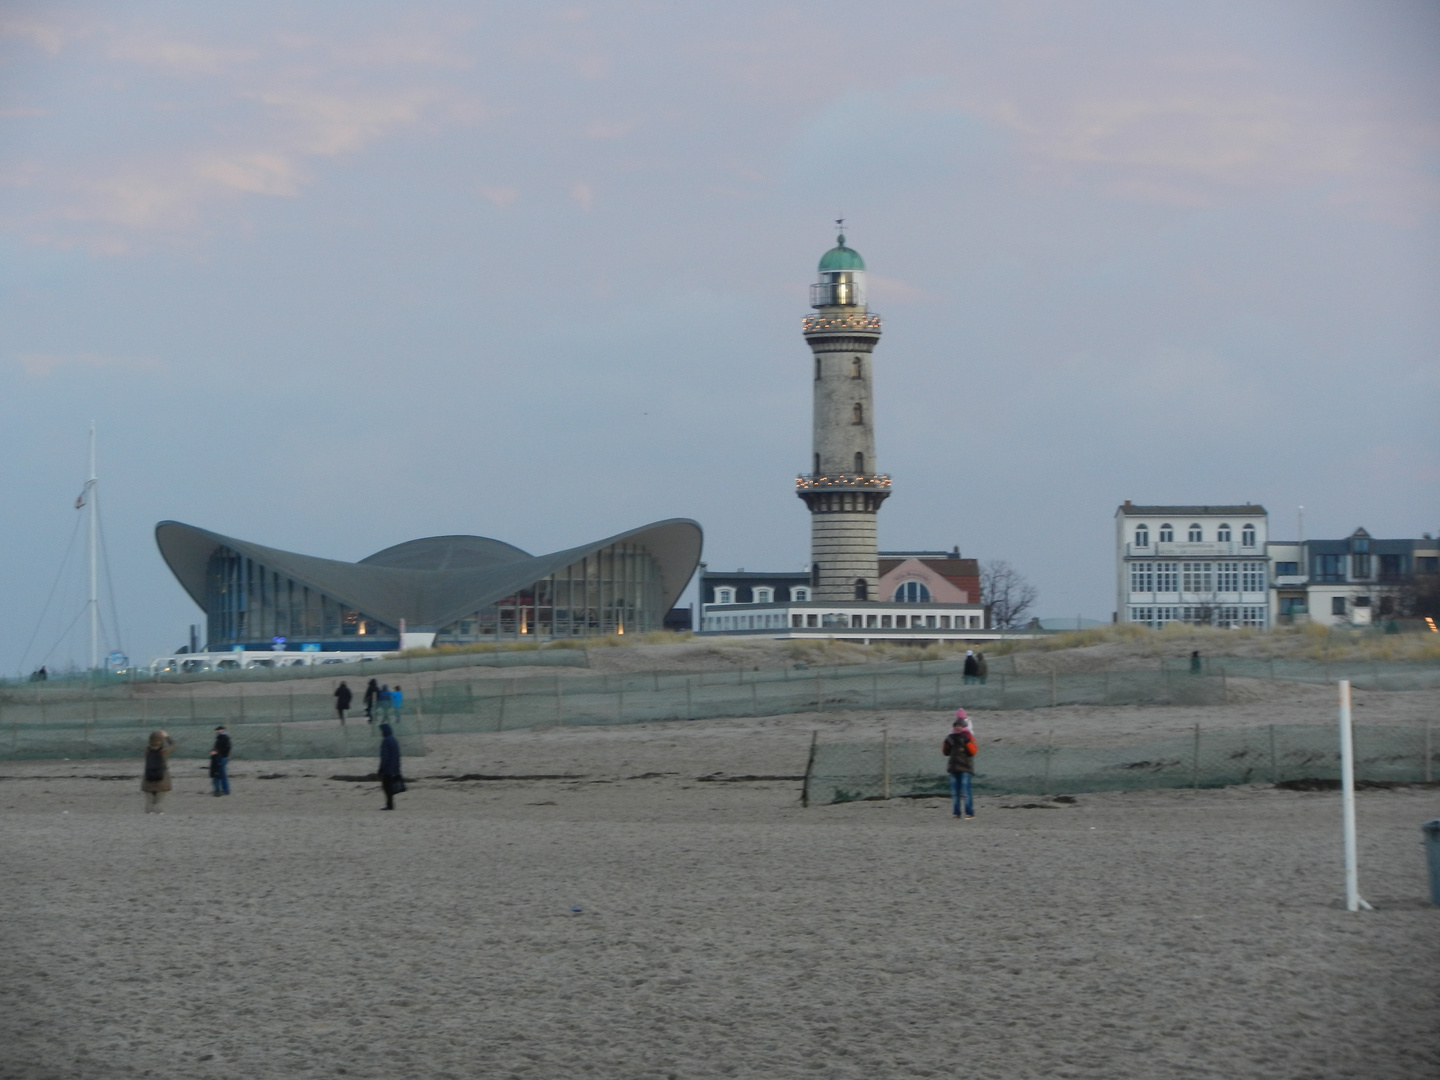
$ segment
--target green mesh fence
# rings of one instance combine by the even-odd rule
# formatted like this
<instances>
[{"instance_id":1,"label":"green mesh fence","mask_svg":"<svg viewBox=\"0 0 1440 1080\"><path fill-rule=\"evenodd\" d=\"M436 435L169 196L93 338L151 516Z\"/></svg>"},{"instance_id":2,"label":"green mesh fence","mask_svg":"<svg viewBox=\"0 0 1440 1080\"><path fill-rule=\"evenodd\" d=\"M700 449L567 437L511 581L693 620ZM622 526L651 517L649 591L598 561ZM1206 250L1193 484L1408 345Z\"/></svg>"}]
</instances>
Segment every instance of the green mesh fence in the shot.
<instances>
[{"instance_id":1,"label":"green mesh fence","mask_svg":"<svg viewBox=\"0 0 1440 1080\"><path fill-rule=\"evenodd\" d=\"M110 756L112 744L99 734L115 725L129 731L186 725L205 728L221 723L276 729L276 747L291 757L283 728L338 728L330 688L344 677L356 694L354 716L365 679L375 677L405 686L405 729L430 734L497 731L538 726L621 724L849 710L1010 710L1072 705L1225 705L1229 675L1215 663L1198 674L1166 662L1150 670L1028 674L992 673L985 684L964 682L962 659L719 672L535 675L466 679L455 676L413 681L407 670L374 664L304 670L320 673L285 683L249 679L250 671L234 682L192 676L186 683L84 684L61 682L20 684L0 689L0 759ZM1428 677L1440 686L1440 665L1367 664L1368 678L1421 686ZM423 658L419 661L476 666L474 658L519 657L518 664L543 656L584 657L578 649ZM1323 665L1306 662L1306 668L1278 668L1276 677L1320 681ZM341 734L333 752L338 756L347 749ZM100 748L76 753L76 745Z\"/></svg>"},{"instance_id":2,"label":"green mesh fence","mask_svg":"<svg viewBox=\"0 0 1440 1080\"><path fill-rule=\"evenodd\" d=\"M981 746L973 783L977 794L1053 794L1191 787L1220 787L1240 784L1340 778L1337 726L1275 726L1246 729L1199 730L1194 736L1111 748L1086 748L1059 746ZM949 793L941 736L928 744L886 741L819 744L806 785L811 803L832 803L885 797L912 797ZM1433 778L1437 758L1430 728L1368 725L1354 727L1356 781L1427 782Z\"/></svg>"},{"instance_id":3,"label":"green mesh fence","mask_svg":"<svg viewBox=\"0 0 1440 1080\"><path fill-rule=\"evenodd\" d=\"M196 722L139 722L133 719L117 719L85 724L39 724L6 723L0 731L3 748L0 758L11 760L142 758L149 732L162 727L177 742L172 757L206 759L214 740L216 717ZM233 760L246 761L379 756L379 731L362 721L342 727L337 724L230 722L227 727L233 740ZM394 726L405 756L424 756L426 749L421 732L402 722Z\"/></svg>"}]
</instances>

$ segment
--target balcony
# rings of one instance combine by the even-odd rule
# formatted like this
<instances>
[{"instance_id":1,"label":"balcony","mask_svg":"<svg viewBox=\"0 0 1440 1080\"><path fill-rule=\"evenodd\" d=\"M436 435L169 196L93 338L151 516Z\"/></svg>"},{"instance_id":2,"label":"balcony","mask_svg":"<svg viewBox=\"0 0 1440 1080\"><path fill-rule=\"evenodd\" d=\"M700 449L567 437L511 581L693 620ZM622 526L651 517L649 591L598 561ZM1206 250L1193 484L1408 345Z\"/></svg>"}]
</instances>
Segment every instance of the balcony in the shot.
<instances>
[{"instance_id":1,"label":"balcony","mask_svg":"<svg viewBox=\"0 0 1440 1080\"><path fill-rule=\"evenodd\" d=\"M1258 545L1246 547L1235 541L1214 541L1210 542L1157 542L1142 547L1131 543L1126 545L1126 555L1134 557L1194 558L1260 557L1264 556L1264 549Z\"/></svg>"},{"instance_id":2,"label":"balcony","mask_svg":"<svg viewBox=\"0 0 1440 1080\"><path fill-rule=\"evenodd\" d=\"M825 489L830 488L865 489L887 488L891 487L891 476L881 474L844 474L822 475L798 475L796 479L797 490Z\"/></svg>"},{"instance_id":3,"label":"balcony","mask_svg":"<svg viewBox=\"0 0 1440 1080\"><path fill-rule=\"evenodd\" d=\"M867 312L848 314L817 314L804 317L802 324L804 333L861 332L878 334L881 329L881 317L877 314Z\"/></svg>"}]
</instances>

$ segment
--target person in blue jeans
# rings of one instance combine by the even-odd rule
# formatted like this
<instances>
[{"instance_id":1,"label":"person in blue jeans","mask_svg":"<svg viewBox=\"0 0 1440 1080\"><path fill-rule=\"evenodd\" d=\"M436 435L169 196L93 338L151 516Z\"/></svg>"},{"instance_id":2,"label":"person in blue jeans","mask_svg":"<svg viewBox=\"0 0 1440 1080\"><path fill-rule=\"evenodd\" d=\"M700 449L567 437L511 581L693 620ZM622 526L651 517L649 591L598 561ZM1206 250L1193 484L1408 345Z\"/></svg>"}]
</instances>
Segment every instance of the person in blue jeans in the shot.
<instances>
[{"instance_id":1,"label":"person in blue jeans","mask_svg":"<svg viewBox=\"0 0 1440 1080\"><path fill-rule=\"evenodd\" d=\"M954 818L974 818L972 791L973 762L977 747L964 708L958 710L952 730L942 744L942 751L948 758L947 770L952 794Z\"/></svg>"},{"instance_id":2,"label":"person in blue jeans","mask_svg":"<svg viewBox=\"0 0 1440 1080\"><path fill-rule=\"evenodd\" d=\"M211 751L210 772L214 796L230 795L227 769L228 759L231 754L232 743L225 726L217 726L215 741Z\"/></svg>"}]
</instances>

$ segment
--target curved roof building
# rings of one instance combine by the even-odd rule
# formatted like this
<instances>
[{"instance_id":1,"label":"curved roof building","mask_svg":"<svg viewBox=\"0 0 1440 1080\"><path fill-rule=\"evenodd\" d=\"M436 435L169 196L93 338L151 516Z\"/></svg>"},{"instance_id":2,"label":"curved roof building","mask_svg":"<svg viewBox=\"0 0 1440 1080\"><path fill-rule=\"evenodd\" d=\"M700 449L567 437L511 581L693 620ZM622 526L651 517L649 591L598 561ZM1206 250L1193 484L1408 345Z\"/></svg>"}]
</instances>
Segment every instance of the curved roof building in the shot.
<instances>
[{"instance_id":1,"label":"curved roof building","mask_svg":"<svg viewBox=\"0 0 1440 1080\"><path fill-rule=\"evenodd\" d=\"M156 541L169 568L207 616L208 649L270 649L278 639L293 650L307 644L329 650L381 650L398 648L404 631L434 635L435 644L602 635L657 630L697 567L703 539L699 524L689 519L669 519L564 551L536 557L500 540L466 535L422 538L397 545L352 563L281 551L169 520L156 525Z\"/></svg>"}]
</instances>

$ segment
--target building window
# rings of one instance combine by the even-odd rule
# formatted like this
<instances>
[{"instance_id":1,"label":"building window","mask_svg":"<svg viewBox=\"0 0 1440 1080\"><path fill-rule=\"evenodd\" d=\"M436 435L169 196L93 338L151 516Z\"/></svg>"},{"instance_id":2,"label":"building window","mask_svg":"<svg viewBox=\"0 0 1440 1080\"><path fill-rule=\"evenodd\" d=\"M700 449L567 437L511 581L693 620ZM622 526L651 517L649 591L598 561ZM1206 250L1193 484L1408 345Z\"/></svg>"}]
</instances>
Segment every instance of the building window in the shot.
<instances>
[{"instance_id":1,"label":"building window","mask_svg":"<svg viewBox=\"0 0 1440 1080\"><path fill-rule=\"evenodd\" d=\"M1136 593L1149 593L1154 591L1155 586L1153 565L1146 563L1136 563L1130 565L1130 591Z\"/></svg>"},{"instance_id":2,"label":"building window","mask_svg":"<svg viewBox=\"0 0 1440 1080\"><path fill-rule=\"evenodd\" d=\"M1174 539L1174 535L1173 526L1169 523L1165 523L1160 526L1159 535L1158 539L1160 543L1171 543Z\"/></svg>"},{"instance_id":3,"label":"building window","mask_svg":"<svg viewBox=\"0 0 1440 1080\"><path fill-rule=\"evenodd\" d=\"M1216 568L1216 590L1220 592L1238 592L1240 588L1240 565L1233 563L1217 563Z\"/></svg>"},{"instance_id":4,"label":"building window","mask_svg":"<svg viewBox=\"0 0 1440 1080\"><path fill-rule=\"evenodd\" d=\"M821 358L817 355L815 358L815 380L818 381L821 379L822 370L821 365Z\"/></svg>"},{"instance_id":5,"label":"building window","mask_svg":"<svg viewBox=\"0 0 1440 1080\"><path fill-rule=\"evenodd\" d=\"M765 587L758 587L754 589L754 602L758 604L768 604L773 602L773 589Z\"/></svg>"},{"instance_id":6,"label":"building window","mask_svg":"<svg viewBox=\"0 0 1440 1080\"><path fill-rule=\"evenodd\" d=\"M797 628L803 627L804 621L804 615L796 613L791 615L791 626Z\"/></svg>"},{"instance_id":7,"label":"building window","mask_svg":"<svg viewBox=\"0 0 1440 1080\"><path fill-rule=\"evenodd\" d=\"M1247 547L1254 547L1256 544L1256 531L1254 525L1246 524L1242 531L1242 546Z\"/></svg>"},{"instance_id":8,"label":"building window","mask_svg":"<svg viewBox=\"0 0 1440 1080\"><path fill-rule=\"evenodd\" d=\"M1353 578L1359 580L1371 578L1371 555L1366 551L1352 555L1352 566ZM1364 542L1367 548L1369 542Z\"/></svg>"},{"instance_id":9,"label":"building window","mask_svg":"<svg viewBox=\"0 0 1440 1080\"><path fill-rule=\"evenodd\" d=\"M864 423L864 409L862 403L856 402L852 408L852 420L853 424L860 425Z\"/></svg>"},{"instance_id":10,"label":"building window","mask_svg":"<svg viewBox=\"0 0 1440 1080\"><path fill-rule=\"evenodd\" d=\"M918 581L906 581L899 586L894 595L894 602L913 603L928 603L931 599L930 591L926 585Z\"/></svg>"},{"instance_id":11,"label":"building window","mask_svg":"<svg viewBox=\"0 0 1440 1080\"><path fill-rule=\"evenodd\" d=\"M1428 556L1421 556L1416 558L1416 568L1418 573L1431 574L1440 573L1440 557Z\"/></svg>"},{"instance_id":12,"label":"building window","mask_svg":"<svg viewBox=\"0 0 1440 1080\"><path fill-rule=\"evenodd\" d=\"M1275 572L1276 576L1299 576L1299 566L1298 562L1288 561L1281 561L1275 563Z\"/></svg>"},{"instance_id":13,"label":"building window","mask_svg":"<svg viewBox=\"0 0 1440 1080\"><path fill-rule=\"evenodd\" d=\"M1280 597L1280 615L1288 617L1292 617L1298 614L1308 614L1308 609L1305 597L1301 596Z\"/></svg>"},{"instance_id":14,"label":"building window","mask_svg":"<svg viewBox=\"0 0 1440 1080\"><path fill-rule=\"evenodd\" d=\"M735 591L730 588L718 588L715 593L716 598L715 603L723 605L734 604Z\"/></svg>"},{"instance_id":15,"label":"building window","mask_svg":"<svg viewBox=\"0 0 1440 1080\"><path fill-rule=\"evenodd\" d=\"M1248 593L1261 592L1266 589L1266 576L1264 564L1258 563L1247 563L1242 565L1242 577L1241 590Z\"/></svg>"},{"instance_id":16,"label":"building window","mask_svg":"<svg viewBox=\"0 0 1440 1080\"><path fill-rule=\"evenodd\" d=\"M1319 554L1312 557L1312 580L1318 582L1326 582L1337 583L1345 581L1345 556L1338 554Z\"/></svg>"},{"instance_id":17,"label":"building window","mask_svg":"<svg viewBox=\"0 0 1440 1080\"><path fill-rule=\"evenodd\" d=\"M1155 567L1155 591L1159 593L1173 593L1178 591L1178 564L1170 563L1158 563Z\"/></svg>"},{"instance_id":18,"label":"building window","mask_svg":"<svg viewBox=\"0 0 1440 1080\"><path fill-rule=\"evenodd\" d=\"M1346 615L1346 599L1341 596L1334 596L1331 601L1331 612L1332 616L1340 616L1342 617Z\"/></svg>"},{"instance_id":19,"label":"building window","mask_svg":"<svg viewBox=\"0 0 1440 1080\"><path fill-rule=\"evenodd\" d=\"M863 379L863 363L862 358L857 356L852 359L852 379Z\"/></svg>"},{"instance_id":20,"label":"building window","mask_svg":"<svg viewBox=\"0 0 1440 1080\"><path fill-rule=\"evenodd\" d=\"M810 598L810 590L804 586L791 587L791 599L795 602L808 602Z\"/></svg>"},{"instance_id":21,"label":"building window","mask_svg":"<svg viewBox=\"0 0 1440 1080\"><path fill-rule=\"evenodd\" d=\"M1217 534L1217 541L1228 542L1232 540L1231 526L1227 523L1223 523L1218 527Z\"/></svg>"},{"instance_id":22,"label":"building window","mask_svg":"<svg viewBox=\"0 0 1440 1080\"><path fill-rule=\"evenodd\" d=\"M1189 526L1188 533L1188 540L1191 542L1200 542L1202 539L1202 531L1201 526L1197 523L1193 523Z\"/></svg>"},{"instance_id":23,"label":"building window","mask_svg":"<svg viewBox=\"0 0 1440 1080\"><path fill-rule=\"evenodd\" d=\"M1182 592L1194 594L1210 593L1214 588L1213 564L1196 562L1181 563L1182 571Z\"/></svg>"},{"instance_id":24,"label":"building window","mask_svg":"<svg viewBox=\"0 0 1440 1080\"><path fill-rule=\"evenodd\" d=\"M1135 546L1141 548L1149 547L1149 534L1148 527L1142 524L1136 528L1134 542Z\"/></svg>"},{"instance_id":25,"label":"building window","mask_svg":"<svg viewBox=\"0 0 1440 1080\"><path fill-rule=\"evenodd\" d=\"M854 594L856 600L864 601L868 601L868 595L869 591L867 581L862 578L856 580L854 584Z\"/></svg>"},{"instance_id":26,"label":"building window","mask_svg":"<svg viewBox=\"0 0 1440 1080\"><path fill-rule=\"evenodd\" d=\"M812 613L806 615L806 627L818 627L819 623L819 615Z\"/></svg>"},{"instance_id":27,"label":"building window","mask_svg":"<svg viewBox=\"0 0 1440 1080\"><path fill-rule=\"evenodd\" d=\"M1379 572L1382 580L1393 581L1408 574L1408 567L1409 557L1404 554L1382 554L1378 556L1379 562Z\"/></svg>"},{"instance_id":28,"label":"building window","mask_svg":"<svg viewBox=\"0 0 1440 1080\"><path fill-rule=\"evenodd\" d=\"M854 471L856 475L864 475L864 454L858 451L854 456Z\"/></svg>"}]
</instances>

